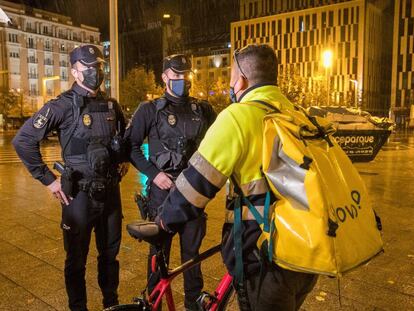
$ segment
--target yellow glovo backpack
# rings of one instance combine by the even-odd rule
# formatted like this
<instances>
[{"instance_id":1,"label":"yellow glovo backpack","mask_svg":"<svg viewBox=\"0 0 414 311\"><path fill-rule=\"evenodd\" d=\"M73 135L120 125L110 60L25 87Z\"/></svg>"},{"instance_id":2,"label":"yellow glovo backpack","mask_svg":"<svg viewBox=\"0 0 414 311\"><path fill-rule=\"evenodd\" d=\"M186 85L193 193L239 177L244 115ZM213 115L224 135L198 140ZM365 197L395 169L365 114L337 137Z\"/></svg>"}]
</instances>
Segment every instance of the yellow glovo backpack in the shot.
<instances>
[{"instance_id":1,"label":"yellow glovo backpack","mask_svg":"<svg viewBox=\"0 0 414 311\"><path fill-rule=\"evenodd\" d=\"M267 114L264 118L263 153L263 171L271 191L277 199L273 205L268 204L268 217L262 217L253 211L262 229L262 233L258 241L259 250L266 246L269 258L282 267L295 271L337 276L366 262L383 250L383 245L380 232L381 228L380 220L375 213L365 185L358 172L345 153L331 136L335 130L332 125L322 118L309 116L302 107L294 108ZM250 210L255 208L247 201ZM267 103L259 102L269 107Z\"/></svg>"}]
</instances>

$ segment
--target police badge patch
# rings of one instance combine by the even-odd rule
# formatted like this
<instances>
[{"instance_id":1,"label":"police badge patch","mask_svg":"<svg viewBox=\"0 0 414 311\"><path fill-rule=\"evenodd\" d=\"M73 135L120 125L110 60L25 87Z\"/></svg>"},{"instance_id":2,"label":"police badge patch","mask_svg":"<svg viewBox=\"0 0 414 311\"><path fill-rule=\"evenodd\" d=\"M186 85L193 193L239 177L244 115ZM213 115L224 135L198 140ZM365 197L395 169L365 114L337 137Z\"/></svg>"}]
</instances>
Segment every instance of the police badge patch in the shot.
<instances>
[{"instance_id":1,"label":"police badge patch","mask_svg":"<svg viewBox=\"0 0 414 311\"><path fill-rule=\"evenodd\" d=\"M86 113L82 116L82 120L83 124L87 127L90 127L92 123L92 119L91 115L90 115Z\"/></svg>"},{"instance_id":2,"label":"police badge patch","mask_svg":"<svg viewBox=\"0 0 414 311\"><path fill-rule=\"evenodd\" d=\"M50 110L50 108L48 108L45 115L44 115L39 112L35 118L34 116L33 123L33 127L38 129L42 129L47 123L49 119L48 117Z\"/></svg>"},{"instance_id":3,"label":"police badge patch","mask_svg":"<svg viewBox=\"0 0 414 311\"><path fill-rule=\"evenodd\" d=\"M176 116L172 114L168 115L168 122L171 126L175 126L177 122Z\"/></svg>"}]
</instances>

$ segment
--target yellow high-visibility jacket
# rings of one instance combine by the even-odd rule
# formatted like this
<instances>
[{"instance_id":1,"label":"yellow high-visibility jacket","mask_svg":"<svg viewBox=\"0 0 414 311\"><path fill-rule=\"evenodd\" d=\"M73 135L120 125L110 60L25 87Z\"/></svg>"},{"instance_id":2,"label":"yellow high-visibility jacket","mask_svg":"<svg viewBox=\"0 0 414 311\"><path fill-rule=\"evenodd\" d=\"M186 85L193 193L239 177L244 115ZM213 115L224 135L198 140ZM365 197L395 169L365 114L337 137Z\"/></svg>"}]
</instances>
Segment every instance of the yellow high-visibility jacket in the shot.
<instances>
[{"instance_id":1,"label":"yellow high-visibility jacket","mask_svg":"<svg viewBox=\"0 0 414 311\"><path fill-rule=\"evenodd\" d=\"M293 109L293 105L282 95L280 89L274 85L259 85L251 88L245 92L239 103L232 104L220 113L216 120L207 132L198 150L192 157L189 163L189 167L178 177L175 188L163 204L158 220L164 228L173 232L178 230L181 224L196 217L201 214L208 203L222 187L230 176L234 178L246 197L262 213L266 193L268 189L265 179L261 170L262 160L263 118L267 111L254 101L264 101L280 109ZM261 231L247 207L243 206L242 218L244 222L243 243L243 259L246 272L255 269L258 264L256 243ZM230 272L234 269L234 252L231 231L233 219L233 207L231 199L226 207L225 222L223 233L223 258Z\"/></svg>"}]
</instances>

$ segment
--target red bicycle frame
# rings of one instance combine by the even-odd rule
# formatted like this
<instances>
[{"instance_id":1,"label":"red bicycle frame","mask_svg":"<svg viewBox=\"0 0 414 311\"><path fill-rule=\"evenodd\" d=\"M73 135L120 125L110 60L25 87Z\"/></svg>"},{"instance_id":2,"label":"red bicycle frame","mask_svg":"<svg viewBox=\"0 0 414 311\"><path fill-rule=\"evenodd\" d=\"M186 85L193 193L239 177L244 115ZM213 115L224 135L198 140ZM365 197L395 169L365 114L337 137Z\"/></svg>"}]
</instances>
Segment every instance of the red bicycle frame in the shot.
<instances>
[{"instance_id":1,"label":"red bicycle frame","mask_svg":"<svg viewBox=\"0 0 414 311\"><path fill-rule=\"evenodd\" d=\"M191 268L206 259L219 252L221 248L221 245L217 245L211 248L186 262L169 272L165 261L163 251L159 249L157 252L156 258L160 273L160 280L149 296L148 301L153 310L157 310L162 302L162 298L165 296L168 308L169 311L176 311L171 288L171 283L174 278L186 270ZM219 305L223 300L232 283L233 278L230 274L226 273L218 285L212 296L206 294L208 293L203 294L211 300L207 304L207 310L216 311Z\"/></svg>"}]
</instances>

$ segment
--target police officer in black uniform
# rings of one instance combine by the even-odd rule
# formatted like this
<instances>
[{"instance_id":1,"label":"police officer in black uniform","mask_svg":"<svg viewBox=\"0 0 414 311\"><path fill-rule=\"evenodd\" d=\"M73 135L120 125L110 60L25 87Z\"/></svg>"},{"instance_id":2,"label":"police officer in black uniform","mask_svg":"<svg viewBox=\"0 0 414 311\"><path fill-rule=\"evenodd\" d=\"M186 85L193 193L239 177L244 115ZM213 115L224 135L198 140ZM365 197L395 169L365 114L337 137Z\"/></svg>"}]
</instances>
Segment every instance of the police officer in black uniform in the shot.
<instances>
[{"instance_id":1,"label":"police officer in black uniform","mask_svg":"<svg viewBox=\"0 0 414 311\"><path fill-rule=\"evenodd\" d=\"M133 117L130 126L127 130L126 136L131 145L130 161L140 171L148 177L148 219L153 220L158 212L158 208L163 202L174 184L174 180L187 166L188 161L197 148L209 126L214 122L216 115L209 103L189 96L191 67L191 63L188 57L180 54L166 57L163 62L163 71L162 78L166 86L165 95L152 101L141 103ZM198 254L200 246L206 230L206 219L204 215L199 218L186 224L179 231L182 263ZM200 265L184 273L185 307L190 310L196 308L196 301L203 287L203 282ZM156 253L154 247L150 247L148 267L149 288L151 292L158 280L155 276L151 277L150 264L151 257ZM148 138L149 150L149 160L146 159L141 150L141 146L146 138ZM172 240L168 238L164 245L166 255L168 260Z\"/></svg>"},{"instance_id":2,"label":"police officer in black uniform","mask_svg":"<svg viewBox=\"0 0 414 311\"><path fill-rule=\"evenodd\" d=\"M85 268L92 230L95 230L96 244L98 252L98 282L103 295L103 305L106 307L118 304L117 288L119 281L119 264L116 258L119 251L121 236L121 223L122 217L119 184L122 173L120 170L124 156L122 152L122 139L125 129L125 120L119 104L115 100L107 98L99 89L103 79L102 65L104 61L101 51L93 45L86 45L74 49L70 54L71 72L75 80L72 88L44 105L36 114L25 123L13 140L13 144L19 156L31 174L49 189L62 203L62 223L64 246L66 252L65 269L65 282L71 310L87 310L87 304L85 280ZM42 160L38 144L52 130L57 130L65 164L60 166L61 178L57 178Z\"/></svg>"}]
</instances>

